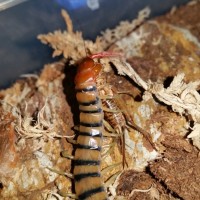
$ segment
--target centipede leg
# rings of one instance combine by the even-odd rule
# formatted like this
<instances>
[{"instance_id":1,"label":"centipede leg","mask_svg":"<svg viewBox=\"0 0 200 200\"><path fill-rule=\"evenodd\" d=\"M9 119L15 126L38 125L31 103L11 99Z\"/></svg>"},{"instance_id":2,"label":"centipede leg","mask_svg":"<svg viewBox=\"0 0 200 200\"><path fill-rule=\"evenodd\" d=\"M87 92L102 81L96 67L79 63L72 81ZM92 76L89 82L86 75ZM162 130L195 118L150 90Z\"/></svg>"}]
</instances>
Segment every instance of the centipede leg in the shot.
<instances>
[{"instance_id":1,"label":"centipede leg","mask_svg":"<svg viewBox=\"0 0 200 200\"><path fill-rule=\"evenodd\" d=\"M72 199L78 199L77 195L75 194L62 192L59 192L59 196L60 195L63 197L68 197Z\"/></svg>"},{"instance_id":2,"label":"centipede leg","mask_svg":"<svg viewBox=\"0 0 200 200\"><path fill-rule=\"evenodd\" d=\"M110 153L114 150L115 142L111 142L113 143L109 144L108 151L107 149L104 153L103 151L101 155L102 157L103 160L107 155L112 154ZM106 148L104 147L103 147L104 149Z\"/></svg>"},{"instance_id":3,"label":"centipede leg","mask_svg":"<svg viewBox=\"0 0 200 200\"><path fill-rule=\"evenodd\" d=\"M116 163L107 167L102 170L102 174L104 174L108 172L112 169L117 167L121 165L121 162L117 162L119 163Z\"/></svg>"},{"instance_id":4,"label":"centipede leg","mask_svg":"<svg viewBox=\"0 0 200 200\"><path fill-rule=\"evenodd\" d=\"M61 152L61 156L68 159L73 160L74 160L74 156L71 155L67 152L69 151L64 150Z\"/></svg>"},{"instance_id":5,"label":"centipede leg","mask_svg":"<svg viewBox=\"0 0 200 200\"><path fill-rule=\"evenodd\" d=\"M69 173L59 170L54 169L47 167L47 169L57 174L65 176L71 179L75 178L74 177L73 174Z\"/></svg>"},{"instance_id":6,"label":"centipede leg","mask_svg":"<svg viewBox=\"0 0 200 200\"><path fill-rule=\"evenodd\" d=\"M122 172L119 171L117 172L110 177L109 178L109 179L105 181L105 187L107 188L108 187L113 183L114 183L117 178Z\"/></svg>"},{"instance_id":7,"label":"centipede leg","mask_svg":"<svg viewBox=\"0 0 200 200\"><path fill-rule=\"evenodd\" d=\"M74 145L77 144L76 140L68 138L67 137L67 141L72 144Z\"/></svg>"},{"instance_id":8,"label":"centipede leg","mask_svg":"<svg viewBox=\"0 0 200 200\"><path fill-rule=\"evenodd\" d=\"M124 169L126 165L128 168L128 165L125 154L125 131L127 131L127 129L126 128L122 129L124 130L124 132L122 131L118 131L118 130L113 133L107 132L109 133L105 136L112 137L114 138L114 141L115 139L119 140L121 145L120 144L120 149L122 156L122 165ZM107 152L102 155L103 157L107 155L105 154L110 154L113 148L116 143L116 141L112 142L110 145L110 147ZM112 128L110 129L114 131Z\"/></svg>"}]
</instances>

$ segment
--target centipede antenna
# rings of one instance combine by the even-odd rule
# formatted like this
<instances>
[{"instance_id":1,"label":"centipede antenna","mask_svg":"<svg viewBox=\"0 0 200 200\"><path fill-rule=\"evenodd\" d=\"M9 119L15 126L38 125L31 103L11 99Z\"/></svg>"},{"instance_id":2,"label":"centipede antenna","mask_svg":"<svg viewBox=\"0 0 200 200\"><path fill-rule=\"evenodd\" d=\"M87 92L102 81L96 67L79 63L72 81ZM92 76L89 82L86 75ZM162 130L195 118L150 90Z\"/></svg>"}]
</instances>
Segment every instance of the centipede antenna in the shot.
<instances>
[{"instance_id":1,"label":"centipede antenna","mask_svg":"<svg viewBox=\"0 0 200 200\"><path fill-rule=\"evenodd\" d=\"M102 51L104 52L100 52L90 55L89 57L92 59L98 58L111 57L123 57L123 54L121 53L112 52L106 51Z\"/></svg>"}]
</instances>

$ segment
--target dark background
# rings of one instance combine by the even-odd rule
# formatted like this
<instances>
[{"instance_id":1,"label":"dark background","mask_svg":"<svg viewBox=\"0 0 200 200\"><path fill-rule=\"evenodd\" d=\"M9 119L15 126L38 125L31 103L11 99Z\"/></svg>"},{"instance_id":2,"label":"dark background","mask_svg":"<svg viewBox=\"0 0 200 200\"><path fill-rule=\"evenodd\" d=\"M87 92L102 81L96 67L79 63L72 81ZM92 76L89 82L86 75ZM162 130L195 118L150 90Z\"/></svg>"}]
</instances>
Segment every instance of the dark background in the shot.
<instances>
[{"instance_id":1,"label":"dark background","mask_svg":"<svg viewBox=\"0 0 200 200\"><path fill-rule=\"evenodd\" d=\"M86 0L30 0L15 6L7 9L0 12L0 88L4 88L12 84L21 74L30 73L35 73L40 71L44 64L53 61L51 57L52 51L47 45L44 45L36 38L38 34L52 32L58 29L65 30L65 24L61 16L60 12L62 8L66 9L70 15L73 21L75 29L82 31L85 38L90 39L94 39L103 30L107 28L113 28L118 24L120 20L132 19L136 17L139 11L148 5L151 10L151 17L163 14L170 10L173 5L177 5L178 6L189 1L187 0L168 0L164 1L158 0L99 0L99 9L93 11L85 5Z\"/></svg>"}]
</instances>

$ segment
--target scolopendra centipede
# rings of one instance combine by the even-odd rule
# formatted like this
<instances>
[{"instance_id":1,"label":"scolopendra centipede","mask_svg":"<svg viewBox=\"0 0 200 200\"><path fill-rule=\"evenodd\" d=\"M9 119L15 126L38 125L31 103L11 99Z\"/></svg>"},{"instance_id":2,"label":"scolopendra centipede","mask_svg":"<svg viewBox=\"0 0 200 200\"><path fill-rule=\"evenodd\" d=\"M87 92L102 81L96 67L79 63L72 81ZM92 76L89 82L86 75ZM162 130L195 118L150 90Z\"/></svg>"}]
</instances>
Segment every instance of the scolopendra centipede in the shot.
<instances>
[{"instance_id":1,"label":"scolopendra centipede","mask_svg":"<svg viewBox=\"0 0 200 200\"><path fill-rule=\"evenodd\" d=\"M107 194L104 188L102 179L100 171L101 153L102 140L103 124L103 112L101 107L101 101L98 94L96 84L96 79L100 72L102 67L100 63L95 63L92 58L86 57L79 65L75 79L76 95L77 100L79 104L80 116L80 123L79 130L74 158L74 169L73 171L75 183L75 189L76 195L79 200L85 199L96 200L103 200L107 199Z\"/></svg>"},{"instance_id":2,"label":"scolopendra centipede","mask_svg":"<svg viewBox=\"0 0 200 200\"><path fill-rule=\"evenodd\" d=\"M106 55L101 53L102 54L95 54L82 60L82 61L79 65L75 79L76 98L78 102L79 106L80 115L79 116L80 122L79 131L77 136L75 153L73 159L73 175L69 176L74 178L74 186L76 195L72 197L78 198L80 200L88 199L93 200L97 199L102 200L108 199L108 196L105 190L103 180L101 174L101 169L100 165L101 163L102 133L104 132L103 123L104 115L107 120L117 134L116 136L120 138L121 144L120 148L123 158L123 168L126 164L128 167L125 155L125 132L128 132L128 127L126 118L118 106L114 98L108 99L104 99L100 100L100 95L109 95L114 96L112 89L110 88L111 91L106 91L110 89L107 87L102 90L102 87L98 88L99 87L98 80L100 73L102 69L102 65L94 61L93 58L102 57L112 55L112 53ZM103 106L109 108L103 114ZM115 112L110 112L109 110L113 110ZM68 155L63 157L69 157ZM67 196L72 196L68 194Z\"/></svg>"}]
</instances>

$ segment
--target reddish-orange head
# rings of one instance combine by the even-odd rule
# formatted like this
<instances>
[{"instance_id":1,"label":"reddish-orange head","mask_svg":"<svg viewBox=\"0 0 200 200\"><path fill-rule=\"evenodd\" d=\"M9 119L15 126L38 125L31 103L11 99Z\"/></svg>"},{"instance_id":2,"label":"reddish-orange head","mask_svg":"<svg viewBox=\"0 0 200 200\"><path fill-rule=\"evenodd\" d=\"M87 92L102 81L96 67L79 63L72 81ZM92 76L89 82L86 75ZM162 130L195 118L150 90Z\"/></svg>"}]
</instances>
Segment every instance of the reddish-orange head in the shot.
<instances>
[{"instance_id":1,"label":"reddish-orange head","mask_svg":"<svg viewBox=\"0 0 200 200\"><path fill-rule=\"evenodd\" d=\"M78 68L77 73L75 77L75 82L76 86L78 84L83 84L89 82L93 82L97 79L96 78L100 72L102 68L101 64L97 63L96 63L90 58L88 57L84 59L80 64Z\"/></svg>"}]
</instances>

